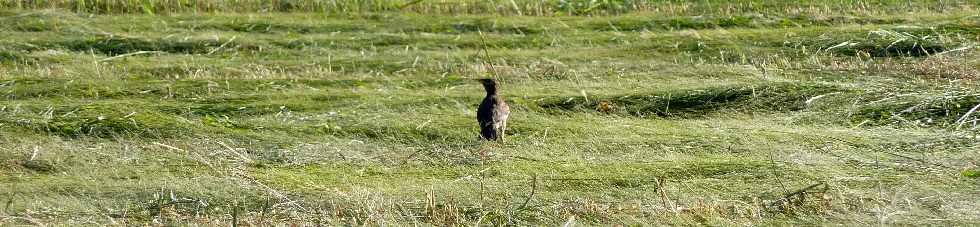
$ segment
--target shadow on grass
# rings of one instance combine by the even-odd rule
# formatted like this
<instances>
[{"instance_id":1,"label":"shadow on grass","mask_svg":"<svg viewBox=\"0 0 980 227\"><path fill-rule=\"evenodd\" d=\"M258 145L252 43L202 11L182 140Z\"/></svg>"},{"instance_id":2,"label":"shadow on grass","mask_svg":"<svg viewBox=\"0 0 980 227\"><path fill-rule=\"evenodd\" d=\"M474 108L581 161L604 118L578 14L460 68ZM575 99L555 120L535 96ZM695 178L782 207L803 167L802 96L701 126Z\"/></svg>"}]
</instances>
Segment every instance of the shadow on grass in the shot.
<instances>
[{"instance_id":1,"label":"shadow on grass","mask_svg":"<svg viewBox=\"0 0 980 227\"><path fill-rule=\"evenodd\" d=\"M689 118L702 116L716 112L730 110L746 112L769 111L783 112L788 111L797 111L805 108L805 101L812 97L841 90L841 88L819 85L795 84L784 83L778 84L755 86L728 86L658 93L634 94L615 96L591 97L587 100L583 97L564 97L548 98L539 102L538 106L546 112L554 113L573 112L588 112L605 113L641 117L656 116Z\"/></svg>"}]
</instances>

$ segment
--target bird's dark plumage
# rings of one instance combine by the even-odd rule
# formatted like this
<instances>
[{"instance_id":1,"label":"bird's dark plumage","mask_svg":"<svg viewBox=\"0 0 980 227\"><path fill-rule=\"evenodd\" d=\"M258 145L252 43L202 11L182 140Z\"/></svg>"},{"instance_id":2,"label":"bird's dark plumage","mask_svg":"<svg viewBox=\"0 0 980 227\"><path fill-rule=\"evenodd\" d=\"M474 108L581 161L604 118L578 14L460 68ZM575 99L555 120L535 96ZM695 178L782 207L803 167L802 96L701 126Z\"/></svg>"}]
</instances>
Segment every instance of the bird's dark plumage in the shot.
<instances>
[{"instance_id":1,"label":"bird's dark plumage","mask_svg":"<svg viewBox=\"0 0 980 227\"><path fill-rule=\"evenodd\" d=\"M481 130L481 138L488 140L503 140L504 133L507 125L507 119L509 116L509 107L498 93L499 85L495 79L479 79L486 91L486 96L481 103L477 112L477 117Z\"/></svg>"}]
</instances>

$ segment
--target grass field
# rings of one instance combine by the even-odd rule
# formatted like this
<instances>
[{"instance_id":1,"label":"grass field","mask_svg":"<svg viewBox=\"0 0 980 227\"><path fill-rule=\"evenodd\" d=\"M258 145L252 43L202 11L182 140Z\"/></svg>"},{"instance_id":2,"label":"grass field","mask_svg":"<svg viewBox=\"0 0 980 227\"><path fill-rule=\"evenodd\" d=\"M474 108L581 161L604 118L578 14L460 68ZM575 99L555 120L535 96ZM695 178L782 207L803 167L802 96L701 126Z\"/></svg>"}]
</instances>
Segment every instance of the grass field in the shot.
<instances>
[{"instance_id":1,"label":"grass field","mask_svg":"<svg viewBox=\"0 0 980 227\"><path fill-rule=\"evenodd\" d=\"M0 4L0 225L282 224L321 225L560 225L980 225L980 112L980 50L980 9L975 1L806 1L796 4L761 1L459 1L277 1L249 0L231 4L221 1L104 1L8 1ZM485 93L475 79L496 75L512 110L506 142L480 142L474 111Z\"/></svg>"}]
</instances>

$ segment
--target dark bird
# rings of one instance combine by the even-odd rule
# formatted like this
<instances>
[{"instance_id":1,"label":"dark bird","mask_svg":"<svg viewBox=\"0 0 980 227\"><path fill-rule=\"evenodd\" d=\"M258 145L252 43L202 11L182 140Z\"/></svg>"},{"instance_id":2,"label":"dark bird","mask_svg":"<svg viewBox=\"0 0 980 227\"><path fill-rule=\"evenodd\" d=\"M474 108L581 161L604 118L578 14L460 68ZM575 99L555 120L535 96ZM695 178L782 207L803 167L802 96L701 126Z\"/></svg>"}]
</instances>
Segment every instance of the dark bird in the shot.
<instances>
[{"instance_id":1,"label":"dark bird","mask_svg":"<svg viewBox=\"0 0 980 227\"><path fill-rule=\"evenodd\" d=\"M478 79L483 85L486 91L486 97L484 98L477 111L477 117L481 130L480 134L482 139L489 140L495 140L500 139L502 142L507 125L507 121L510 111L509 106L505 103L503 99L499 94L499 83L494 79Z\"/></svg>"}]
</instances>

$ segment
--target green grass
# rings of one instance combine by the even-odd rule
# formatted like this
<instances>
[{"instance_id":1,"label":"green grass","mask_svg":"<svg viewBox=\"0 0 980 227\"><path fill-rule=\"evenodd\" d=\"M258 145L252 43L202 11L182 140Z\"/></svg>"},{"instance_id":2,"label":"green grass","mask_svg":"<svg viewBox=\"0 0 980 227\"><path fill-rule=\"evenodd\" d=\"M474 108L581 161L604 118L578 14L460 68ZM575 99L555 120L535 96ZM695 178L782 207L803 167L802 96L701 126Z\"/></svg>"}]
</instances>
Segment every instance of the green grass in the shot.
<instances>
[{"instance_id":1,"label":"green grass","mask_svg":"<svg viewBox=\"0 0 980 227\"><path fill-rule=\"evenodd\" d=\"M185 1L181 0L79 0L75 1L59 0L14 0L0 3L0 6L17 9L64 9L79 13L116 14L132 13L150 14L236 12L312 12L334 14L343 14L373 12L390 12L405 11L419 13L450 14L489 14L542 16L561 15L605 15L635 12L655 12L676 15L720 14L809 12L816 13L830 13L843 11L865 13L884 13L916 11L939 11L960 8L973 2L958 0L929 0L925 1L881 0L866 1L858 0L829 1L811 0L792 2L756 0L729 1L723 0L689 1L667 0L575 0L556 1L534 0L436 0L430 1L402 0L241 0L232 2L215 0Z\"/></svg>"},{"instance_id":2,"label":"green grass","mask_svg":"<svg viewBox=\"0 0 980 227\"><path fill-rule=\"evenodd\" d=\"M235 5L220 1L8 1L0 7L0 129L0 224L106 225L187 224L430 225L674 225L979 225L977 113L968 113L980 103L977 81L980 21L967 1L806 1L799 4L751 1L485 1L454 5L439 1L245 1ZM497 74L512 112L506 142L479 142L474 112L484 92L475 79ZM822 181L823 185L788 203L778 203L786 194Z\"/></svg>"}]
</instances>

